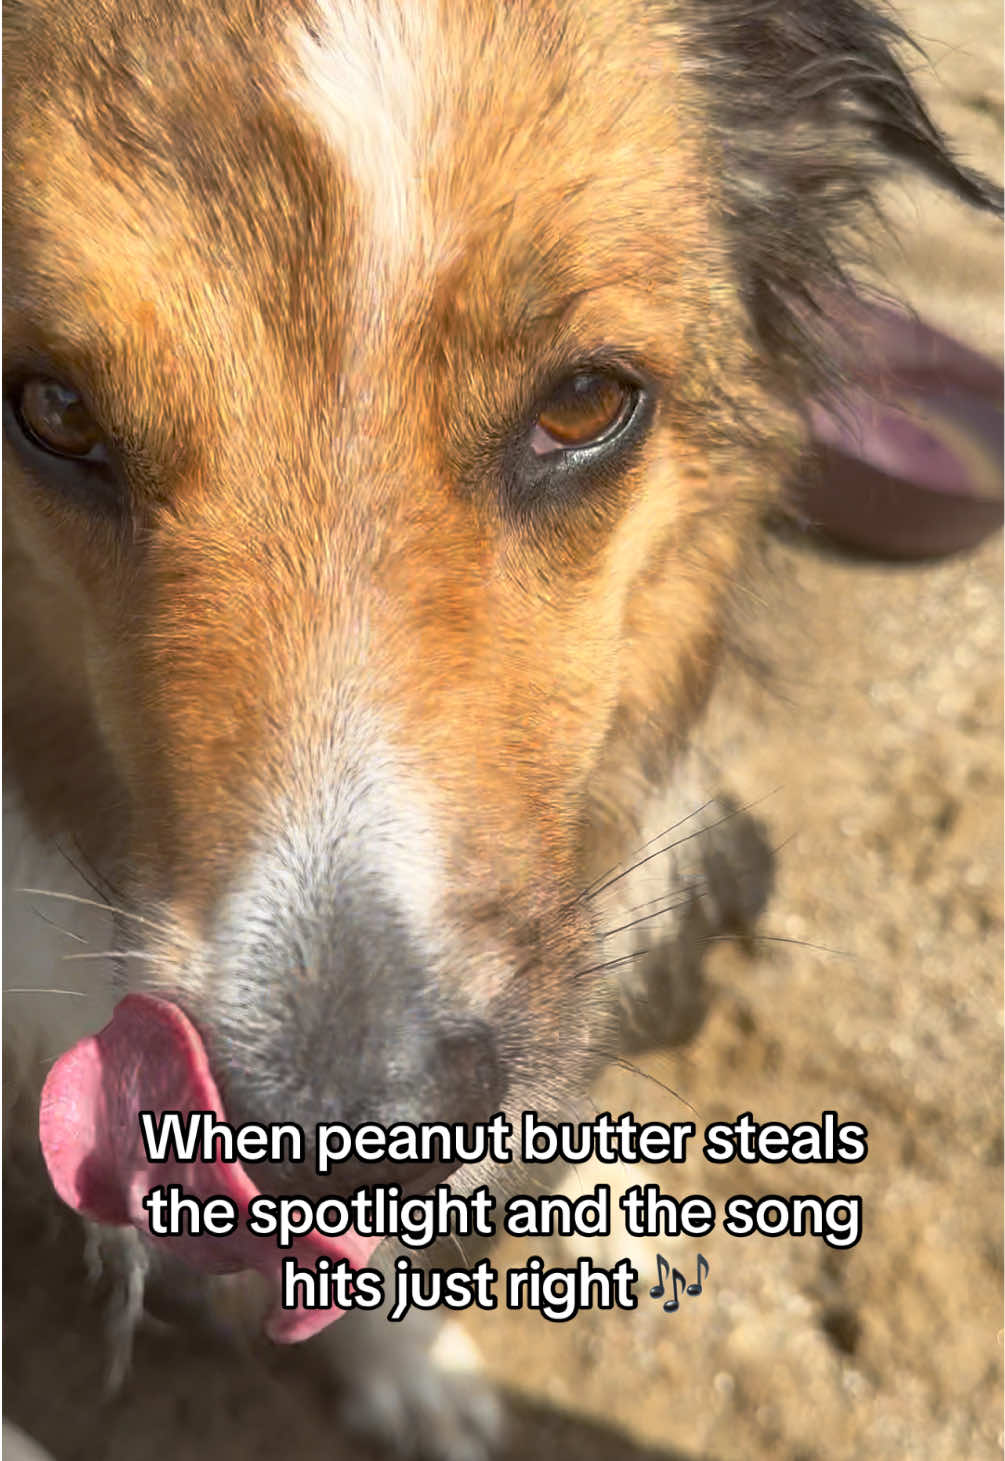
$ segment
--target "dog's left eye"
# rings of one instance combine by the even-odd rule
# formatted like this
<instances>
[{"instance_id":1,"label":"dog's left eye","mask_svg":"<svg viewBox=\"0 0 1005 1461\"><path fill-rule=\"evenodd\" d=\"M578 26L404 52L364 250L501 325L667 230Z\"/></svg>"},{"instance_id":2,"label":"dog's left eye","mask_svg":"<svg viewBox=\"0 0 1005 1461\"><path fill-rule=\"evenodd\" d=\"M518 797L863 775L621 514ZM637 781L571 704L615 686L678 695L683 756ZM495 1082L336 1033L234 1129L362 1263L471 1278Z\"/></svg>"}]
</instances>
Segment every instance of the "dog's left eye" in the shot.
<instances>
[{"instance_id":1,"label":"dog's left eye","mask_svg":"<svg viewBox=\"0 0 1005 1461\"><path fill-rule=\"evenodd\" d=\"M12 404L18 427L31 445L53 456L80 462L100 463L107 461L107 447L101 431L78 392L54 379L34 376L26 381L16 393Z\"/></svg>"},{"instance_id":2,"label":"dog's left eye","mask_svg":"<svg viewBox=\"0 0 1005 1461\"><path fill-rule=\"evenodd\" d=\"M636 389L611 374L597 371L585 371L571 375L555 389L538 413L530 439L531 450L538 457L599 446L615 437L632 417L639 393Z\"/></svg>"}]
</instances>

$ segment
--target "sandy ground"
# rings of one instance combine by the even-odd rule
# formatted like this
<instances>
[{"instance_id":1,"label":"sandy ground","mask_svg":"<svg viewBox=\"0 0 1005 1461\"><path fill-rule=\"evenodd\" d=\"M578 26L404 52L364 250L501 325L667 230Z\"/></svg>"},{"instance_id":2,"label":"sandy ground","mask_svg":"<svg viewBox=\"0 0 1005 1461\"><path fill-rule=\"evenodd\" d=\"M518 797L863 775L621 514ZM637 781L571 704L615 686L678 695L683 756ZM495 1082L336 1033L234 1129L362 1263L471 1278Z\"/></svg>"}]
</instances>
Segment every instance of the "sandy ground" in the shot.
<instances>
[{"instance_id":1,"label":"sandy ground","mask_svg":"<svg viewBox=\"0 0 1005 1461\"><path fill-rule=\"evenodd\" d=\"M828 1108L869 1127L869 1158L858 1167L713 1167L697 1156L668 1184L676 1193L705 1192L719 1204L733 1192L857 1192L864 1198L864 1237L852 1251L838 1253L813 1237L647 1241L612 1238L599 1248L612 1260L626 1253L653 1280L657 1247L691 1275L699 1248L712 1266L703 1294L669 1316L645 1294L636 1313L584 1315L566 1326L506 1311L463 1320L513 1410L507 1456L759 1461L889 1457L926 1461L982 1461L1000 1453L1002 1340L1001 1024L1002 820L1001 542L994 540L972 555L922 567L893 568L849 561L800 542L775 540L768 551L771 592L796 607L797 628L775 646L775 686L724 685L706 729L731 789L757 807L779 852L777 888L755 946L719 943L709 952L710 1014L687 1048L646 1055L639 1074L612 1070L597 1093L597 1108L702 1124L750 1110L761 1120L817 1119ZM120 1399L102 1406L96 1314L74 1257L58 1269L36 1213L8 1211L6 1409L68 1461L359 1456L340 1435L329 1395L297 1354L284 1354L278 1368L251 1367L197 1341L157 1334L141 1340L133 1379ZM1001 246L998 228L915 184L891 196L895 235L881 244L887 275L926 316L993 355L1001 354ZM916 0L907 16L938 68L920 79L939 116L970 159L997 174L1001 141L1000 14L990 0L945 5ZM533 1245L549 1261L568 1262L570 1248L543 1239ZM526 1251L511 1240L495 1254L501 1267ZM672 1085L697 1115L655 1083Z\"/></svg>"}]
</instances>

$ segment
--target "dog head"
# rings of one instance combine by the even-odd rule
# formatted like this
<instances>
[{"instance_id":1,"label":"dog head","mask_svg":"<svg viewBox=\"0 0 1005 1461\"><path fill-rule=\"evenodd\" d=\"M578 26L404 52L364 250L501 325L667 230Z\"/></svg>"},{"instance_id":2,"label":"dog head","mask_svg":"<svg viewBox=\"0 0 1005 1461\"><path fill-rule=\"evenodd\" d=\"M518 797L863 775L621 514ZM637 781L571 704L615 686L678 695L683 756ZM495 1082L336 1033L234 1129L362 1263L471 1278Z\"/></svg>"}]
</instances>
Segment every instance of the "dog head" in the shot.
<instances>
[{"instance_id":1,"label":"dog head","mask_svg":"<svg viewBox=\"0 0 1005 1461\"><path fill-rule=\"evenodd\" d=\"M198 1026L232 1120L480 1120L499 1107L559 1110L598 1059L607 987L585 884L591 827L632 822L634 782L662 776L705 697L758 514L775 497L800 439L798 392L819 374L813 299L837 278L836 250L881 149L904 152L980 202L990 193L952 161L890 51L891 28L856 3L710 4L435 4L435 0L131 5L14 0L8 22L6 332L8 748L29 810L41 829L71 835L125 899L119 977L181 1004Z\"/></svg>"}]
</instances>

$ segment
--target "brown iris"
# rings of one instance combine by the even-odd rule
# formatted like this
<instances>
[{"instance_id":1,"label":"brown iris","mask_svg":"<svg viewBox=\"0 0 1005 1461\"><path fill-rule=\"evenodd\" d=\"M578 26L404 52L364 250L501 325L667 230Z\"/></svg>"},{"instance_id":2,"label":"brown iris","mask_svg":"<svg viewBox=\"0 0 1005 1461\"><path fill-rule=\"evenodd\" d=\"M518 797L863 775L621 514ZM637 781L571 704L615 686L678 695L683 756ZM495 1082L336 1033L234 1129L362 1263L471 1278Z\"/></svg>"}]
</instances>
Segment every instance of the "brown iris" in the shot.
<instances>
[{"instance_id":1,"label":"brown iris","mask_svg":"<svg viewBox=\"0 0 1005 1461\"><path fill-rule=\"evenodd\" d=\"M614 432L628 417L635 394L631 387L611 375L599 372L582 372L571 376L559 385L538 414L531 440L532 449L539 455L594 445Z\"/></svg>"},{"instance_id":2,"label":"brown iris","mask_svg":"<svg viewBox=\"0 0 1005 1461\"><path fill-rule=\"evenodd\" d=\"M21 389L17 403L17 414L23 431L35 445L52 454L62 457L80 459L97 459L103 452L103 437L100 429L75 390L53 379L36 377L28 380Z\"/></svg>"}]
</instances>

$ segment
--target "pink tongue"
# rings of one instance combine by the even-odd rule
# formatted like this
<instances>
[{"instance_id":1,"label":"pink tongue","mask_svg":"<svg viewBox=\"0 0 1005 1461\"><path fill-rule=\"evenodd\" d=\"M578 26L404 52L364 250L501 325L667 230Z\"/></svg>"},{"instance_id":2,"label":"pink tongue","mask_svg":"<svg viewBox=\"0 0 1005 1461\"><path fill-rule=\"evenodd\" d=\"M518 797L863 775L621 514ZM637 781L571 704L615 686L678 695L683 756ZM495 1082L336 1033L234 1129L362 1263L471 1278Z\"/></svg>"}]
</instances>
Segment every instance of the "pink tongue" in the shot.
<instances>
[{"instance_id":1,"label":"pink tongue","mask_svg":"<svg viewBox=\"0 0 1005 1461\"><path fill-rule=\"evenodd\" d=\"M142 1199L153 1187L176 1183L201 1200L220 1195L232 1198L242 1218L237 1230L229 1236L149 1237L192 1265L211 1274L252 1268L268 1276L278 1288L283 1256L294 1256L300 1268L313 1268L320 1256L348 1260L354 1269L365 1265L379 1240L349 1230L337 1240L309 1233L281 1252L273 1238L254 1235L244 1225L249 1203L259 1192L239 1163L148 1161L138 1121L140 1111L211 1112L219 1120L227 1119L199 1034L180 1008L160 998L135 994L120 1001L109 1024L98 1034L81 1040L55 1063L45 1084L40 1109L40 1139L50 1175L60 1197L76 1211L104 1223L131 1225L150 1234ZM342 1315L339 1308L284 1310L277 1301L264 1326L270 1338L284 1343L306 1339Z\"/></svg>"}]
</instances>

